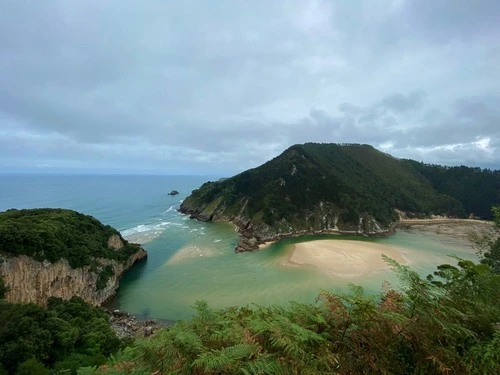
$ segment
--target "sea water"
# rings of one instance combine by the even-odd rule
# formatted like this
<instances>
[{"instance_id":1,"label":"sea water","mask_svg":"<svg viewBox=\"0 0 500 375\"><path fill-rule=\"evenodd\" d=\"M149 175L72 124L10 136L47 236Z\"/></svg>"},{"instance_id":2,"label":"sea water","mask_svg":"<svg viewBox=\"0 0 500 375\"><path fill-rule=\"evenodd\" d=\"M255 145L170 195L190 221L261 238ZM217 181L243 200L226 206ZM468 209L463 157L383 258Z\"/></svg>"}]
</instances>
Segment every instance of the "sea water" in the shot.
<instances>
[{"instance_id":1,"label":"sea water","mask_svg":"<svg viewBox=\"0 0 500 375\"><path fill-rule=\"evenodd\" d=\"M72 209L95 217L102 222L118 229L127 240L141 243L148 252L148 260L137 265L122 278L117 296L112 301L110 307L122 309L140 317L174 320L190 317L193 313L193 304L198 300L206 300L212 308L258 304L284 304L292 300L313 303L321 290L345 293L351 283L362 285L369 294L379 292L385 280L397 285L398 279L392 271L351 279L336 279L311 267L290 267L284 262L295 242L319 238L313 237L283 240L257 252L234 254L239 237L230 223L204 223L193 220L177 211L182 200L205 181L217 180L219 176L149 176L35 175L0 175L0 211L13 208L55 207ZM468 259L477 259L469 244L452 240L448 237L413 229L397 231L393 236L368 240L384 244L401 246L419 255L420 261L413 266L422 276L431 273L438 264L450 262L449 253ZM178 195L167 195L173 189L179 191ZM324 238L343 238L329 236Z\"/></svg>"}]
</instances>

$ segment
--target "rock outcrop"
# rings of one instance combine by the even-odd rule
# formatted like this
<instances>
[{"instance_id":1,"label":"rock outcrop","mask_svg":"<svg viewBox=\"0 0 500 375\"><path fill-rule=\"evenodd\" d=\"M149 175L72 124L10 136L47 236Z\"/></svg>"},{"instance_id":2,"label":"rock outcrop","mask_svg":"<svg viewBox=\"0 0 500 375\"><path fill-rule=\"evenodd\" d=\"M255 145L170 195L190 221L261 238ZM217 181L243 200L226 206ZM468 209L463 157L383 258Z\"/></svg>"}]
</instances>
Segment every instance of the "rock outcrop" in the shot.
<instances>
[{"instance_id":1,"label":"rock outcrop","mask_svg":"<svg viewBox=\"0 0 500 375\"><path fill-rule=\"evenodd\" d=\"M136 263L146 258L148 253L143 249L139 247L137 252L133 254L124 262L109 259L97 258L93 265L89 265L79 268L72 268L67 260L61 259L53 263L46 261L40 262L25 255L16 256L0 255L0 274L9 290L6 294L6 301L14 303L35 303L41 305L45 305L50 297L58 297L66 300L76 295L94 306L100 306L112 297L117 291L121 276ZM123 245L121 238L111 236L108 242L109 246L118 251ZM103 286L99 288L99 282L104 269L108 270L107 280L101 282Z\"/></svg>"},{"instance_id":2,"label":"rock outcrop","mask_svg":"<svg viewBox=\"0 0 500 375\"><path fill-rule=\"evenodd\" d=\"M119 310L115 310L107 311L110 316L110 327L116 332L117 336L121 338L130 337L134 338L139 337L145 337L152 336L159 329L169 325L164 322L159 322L154 319L143 320L139 319L129 313Z\"/></svg>"}]
</instances>

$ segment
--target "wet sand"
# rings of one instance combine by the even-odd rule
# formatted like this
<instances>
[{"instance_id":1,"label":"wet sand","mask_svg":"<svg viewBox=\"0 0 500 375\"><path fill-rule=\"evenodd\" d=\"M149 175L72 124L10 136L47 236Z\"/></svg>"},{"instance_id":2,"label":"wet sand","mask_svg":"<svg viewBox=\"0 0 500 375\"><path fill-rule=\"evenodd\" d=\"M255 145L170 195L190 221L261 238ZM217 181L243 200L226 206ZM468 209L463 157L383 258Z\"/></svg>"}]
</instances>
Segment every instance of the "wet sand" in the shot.
<instances>
[{"instance_id":1,"label":"wet sand","mask_svg":"<svg viewBox=\"0 0 500 375\"><path fill-rule=\"evenodd\" d=\"M480 237L487 234L491 234L491 230L494 228L492 221L487 221L467 219L409 219L398 222L398 229L403 230L409 229L416 230L423 233L429 232L434 233L448 237L458 243L469 243L472 247L471 237L478 236Z\"/></svg>"}]
</instances>

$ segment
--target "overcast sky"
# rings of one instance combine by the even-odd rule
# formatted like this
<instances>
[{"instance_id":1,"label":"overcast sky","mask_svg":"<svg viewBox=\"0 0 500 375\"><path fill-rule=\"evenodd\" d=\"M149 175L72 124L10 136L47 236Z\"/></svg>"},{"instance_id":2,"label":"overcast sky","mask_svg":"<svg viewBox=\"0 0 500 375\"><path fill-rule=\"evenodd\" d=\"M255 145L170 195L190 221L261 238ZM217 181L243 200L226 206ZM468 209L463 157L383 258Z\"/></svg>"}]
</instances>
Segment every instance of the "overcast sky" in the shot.
<instances>
[{"instance_id":1,"label":"overcast sky","mask_svg":"<svg viewBox=\"0 0 500 375\"><path fill-rule=\"evenodd\" d=\"M395 156L449 165L464 164L500 169L500 0L433 0L323 1L319 0L135 1L70 0L50 1L0 0L0 171L72 171L230 175L265 162L293 144L308 142L340 142L367 143Z\"/></svg>"}]
</instances>

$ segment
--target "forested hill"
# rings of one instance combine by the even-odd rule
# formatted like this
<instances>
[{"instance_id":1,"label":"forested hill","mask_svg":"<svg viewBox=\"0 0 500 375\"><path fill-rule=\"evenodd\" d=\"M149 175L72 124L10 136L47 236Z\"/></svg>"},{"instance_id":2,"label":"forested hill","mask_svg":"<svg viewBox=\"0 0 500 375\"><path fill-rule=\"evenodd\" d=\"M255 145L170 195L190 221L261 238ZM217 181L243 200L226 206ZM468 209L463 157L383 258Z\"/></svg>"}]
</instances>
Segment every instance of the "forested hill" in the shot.
<instances>
[{"instance_id":1,"label":"forested hill","mask_svg":"<svg viewBox=\"0 0 500 375\"><path fill-rule=\"evenodd\" d=\"M492 170L462 166L450 167L420 163L412 160L406 160L402 162L409 168L412 168L419 173L432 184L435 189L441 193L451 196L460 201L466 212L481 218L490 220L492 218L491 209L491 204L498 204L500 201L500 170Z\"/></svg>"},{"instance_id":2,"label":"forested hill","mask_svg":"<svg viewBox=\"0 0 500 375\"><path fill-rule=\"evenodd\" d=\"M397 159L368 145L350 144L308 144L294 145L275 158L259 167L245 171L231 178L215 182L207 182L185 199L179 210L203 221L233 221L244 235L239 250L251 249L261 242L295 234L339 231L373 234L385 231L399 218L395 209L417 216L436 214L457 217L465 217L471 213L486 219L490 218L489 208L500 200L500 172L464 167L449 168L422 164L414 161Z\"/></svg>"},{"instance_id":3,"label":"forested hill","mask_svg":"<svg viewBox=\"0 0 500 375\"><path fill-rule=\"evenodd\" d=\"M40 208L19 210L13 209L0 213L0 253L13 256L26 255L36 260L54 262L60 259L66 259L73 268L79 268L91 264L95 258L110 259L125 262L133 254L139 250L138 246L128 243L117 230L108 225L104 225L93 217L67 209Z\"/></svg>"}]
</instances>

